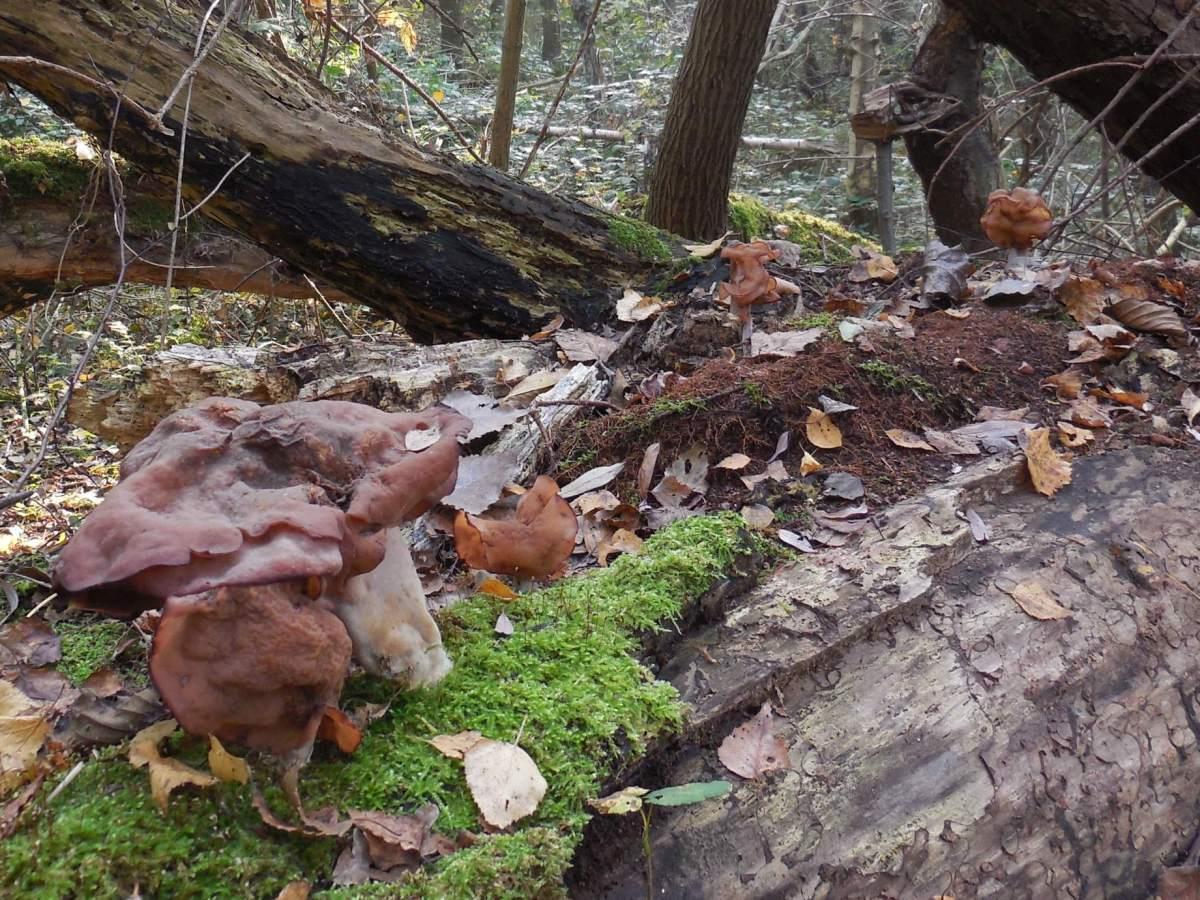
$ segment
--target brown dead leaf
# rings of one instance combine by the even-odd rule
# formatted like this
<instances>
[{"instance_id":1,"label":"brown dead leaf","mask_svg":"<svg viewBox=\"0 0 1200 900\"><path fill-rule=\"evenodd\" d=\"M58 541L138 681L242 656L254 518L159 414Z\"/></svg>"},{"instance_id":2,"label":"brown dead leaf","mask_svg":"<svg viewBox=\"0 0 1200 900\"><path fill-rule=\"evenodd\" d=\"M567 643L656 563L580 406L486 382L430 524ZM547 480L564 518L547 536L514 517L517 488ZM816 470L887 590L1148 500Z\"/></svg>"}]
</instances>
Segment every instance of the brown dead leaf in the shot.
<instances>
[{"instance_id":1,"label":"brown dead leaf","mask_svg":"<svg viewBox=\"0 0 1200 900\"><path fill-rule=\"evenodd\" d=\"M718 758L729 770L746 779L755 780L772 771L790 768L787 745L774 731L775 722L770 704L765 702L754 718L733 730L724 740L718 750Z\"/></svg>"},{"instance_id":2,"label":"brown dead leaf","mask_svg":"<svg viewBox=\"0 0 1200 900\"><path fill-rule=\"evenodd\" d=\"M895 280L898 275L898 269L891 257L877 253L865 247L857 246L853 248L858 257L847 277L849 281L859 283L874 280L889 283Z\"/></svg>"},{"instance_id":3,"label":"brown dead leaf","mask_svg":"<svg viewBox=\"0 0 1200 900\"><path fill-rule=\"evenodd\" d=\"M1089 392L1092 396L1113 401L1119 404L1132 407L1140 410L1144 408L1150 399L1148 393L1128 391L1118 388L1094 388Z\"/></svg>"},{"instance_id":4,"label":"brown dead leaf","mask_svg":"<svg viewBox=\"0 0 1200 900\"><path fill-rule=\"evenodd\" d=\"M1085 363L1103 361L1117 361L1125 357L1136 342L1136 334L1116 324L1101 323L1087 326L1081 331L1068 333L1068 346L1070 351L1079 354L1070 360L1071 363Z\"/></svg>"},{"instance_id":5,"label":"brown dead leaf","mask_svg":"<svg viewBox=\"0 0 1200 900\"><path fill-rule=\"evenodd\" d=\"M710 257L718 251L722 246L725 240L732 232L727 231L720 237L706 244L684 244L683 247L692 255L702 259Z\"/></svg>"},{"instance_id":6,"label":"brown dead leaf","mask_svg":"<svg viewBox=\"0 0 1200 900\"><path fill-rule=\"evenodd\" d=\"M645 499L650 489L661 448L659 441L648 446L644 452L643 458L639 468L637 484L639 499Z\"/></svg>"},{"instance_id":7,"label":"brown dead leaf","mask_svg":"<svg viewBox=\"0 0 1200 900\"><path fill-rule=\"evenodd\" d=\"M557 369L535 372L519 381L509 392L505 399L509 401L520 402L527 402L553 387L566 376L568 369Z\"/></svg>"},{"instance_id":8,"label":"brown dead leaf","mask_svg":"<svg viewBox=\"0 0 1200 900\"><path fill-rule=\"evenodd\" d=\"M132 738L128 757L130 762L135 768L148 767L152 796L162 812L166 813L170 795L177 788L189 785L204 788L219 784L218 779L211 774L200 771L174 758L162 757L158 749L161 742L178 730L177 722L173 719L166 719L144 729Z\"/></svg>"},{"instance_id":9,"label":"brown dead leaf","mask_svg":"<svg viewBox=\"0 0 1200 900\"><path fill-rule=\"evenodd\" d=\"M617 318L621 321L629 323L636 323L655 316L664 309L664 304L656 297L645 297L637 291L627 287L624 291L622 298L617 301L616 308Z\"/></svg>"},{"instance_id":10,"label":"brown dead leaf","mask_svg":"<svg viewBox=\"0 0 1200 900\"><path fill-rule=\"evenodd\" d=\"M621 528L617 530L608 538L602 542L596 553L598 563L602 567L607 567L610 556L619 553L625 553L636 554L641 548L644 541L630 530Z\"/></svg>"},{"instance_id":11,"label":"brown dead leaf","mask_svg":"<svg viewBox=\"0 0 1200 900\"><path fill-rule=\"evenodd\" d=\"M431 745L444 755L452 759L462 760L466 752L484 739L479 731L469 730L450 735L439 735L428 740Z\"/></svg>"},{"instance_id":12,"label":"brown dead leaf","mask_svg":"<svg viewBox=\"0 0 1200 900\"><path fill-rule=\"evenodd\" d=\"M545 795L547 784L531 757L521 748L514 744L483 739L470 748L464 755L464 768L468 787L487 825L494 829L503 829L534 812Z\"/></svg>"},{"instance_id":13,"label":"brown dead leaf","mask_svg":"<svg viewBox=\"0 0 1200 900\"><path fill-rule=\"evenodd\" d=\"M1054 451L1050 444L1050 430L1045 427L1026 430L1025 452L1028 470L1035 489L1046 496L1052 496L1071 482L1071 463Z\"/></svg>"},{"instance_id":14,"label":"brown dead leaf","mask_svg":"<svg viewBox=\"0 0 1200 900\"><path fill-rule=\"evenodd\" d=\"M1111 316L1130 328L1142 332L1159 334L1169 337L1186 338L1187 331L1182 320L1172 307L1152 301L1130 297L1121 300L1113 304L1108 311Z\"/></svg>"},{"instance_id":15,"label":"brown dead leaf","mask_svg":"<svg viewBox=\"0 0 1200 900\"><path fill-rule=\"evenodd\" d=\"M694 444L681 454L666 470L667 475L673 477L696 493L705 494L708 490L707 472L709 467L707 451L703 444Z\"/></svg>"},{"instance_id":16,"label":"brown dead leaf","mask_svg":"<svg viewBox=\"0 0 1200 900\"><path fill-rule=\"evenodd\" d=\"M1071 616L1071 611L1059 604L1040 581L1032 579L1019 583L1013 588L1011 595L1024 612L1033 618L1044 621L1061 619Z\"/></svg>"},{"instance_id":17,"label":"brown dead leaf","mask_svg":"<svg viewBox=\"0 0 1200 900\"><path fill-rule=\"evenodd\" d=\"M245 784L250 781L250 770L245 760L229 753L223 746L215 735L210 735L210 747L208 755L208 762L213 775L222 781L227 782Z\"/></svg>"},{"instance_id":18,"label":"brown dead leaf","mask_svg":"<svg viewBox=\"0 0 1200 900\"><path fill-rule=\"evenodd\" d=\"M586 331L574 329L566 329L554 333L554 340L569 360L576 362L590 362L594 361L605 362L617 348L617 341Z\"/></svg>"},{"instance_id":19,"label":"brown dead leaf","mask_svg":"<svg viewBox=\"0 0 1200 900\"><path fill-rule=\"evenodd\" d=\"M56 663L61 657L59 638L48 623L39 617L23 617L12 623L0 627L0 665L5 666L20 665L34 667L41 667Z\"/></svg>"},{"instance_id":20,"label":"brown dead leaf","mask_svg":"<svg viewBox=\"0 0 1200 900\"><path fill-rule=\"evenodd\" d=\"M477 592L482 594L506 601L511 601L517 599L519 595L514 590L494 576L488 575L482 579L476 588Z\"/></svg>"},{"instance_id":21,"label":"brown dead leaf","mask_svg":"<svg viewBox=\"0 0 1200 900\"><path fill-rule=\"evenodd\" d=\"M362 730L348 715L336 707L332 706L325 706L317 733L318 738L335 744L341 752L349 754L355 752L361 743L362 739Z\"/></svg>"},{"instance_id":22,"label":"brown dead leaf","mask_svg":"<svg viewBox=\"0 0 1200 900\"><path fill-rule=\"evenodd\" d=\"M295 881L287 883L280 892L274 900L308 900L311 892L311 885L305 881Z\"/></svg>"},{"instance_id":23,"label":"brown dead leaf","mask_svg":"<svg viewBox=\"0 0 1200 900\"><path fill-rule=\"evenodd\" d=\"M841 447L843 443L842 433L828 413L810 406L810 413L806 420L806 434L810 443L817 447L824 449L833 449Z\"/></svg>"},{"instance_id":24,"label":"brown dead leaf","mask_svg":"<svg viewBox=\"0 0 1200 900\"><path fill-rule=\"evenodd\" d=\"M528 340L535 342L545 341L561 327L565 321L563 315L557 315L537 332L529 336Z\"/></svg>"},{"instance_id":25,"label":"brown dead leaf","mask_svg":"<svg viewBox=\"0 0 1200 900\"><path fill-rule=\"evenodd\" d=\"M630 786L605 797L588 801L588 805L602 814L609 815L621 815L641 810L643 806L642 797L649 793L648 789L635 786Z\"/></svg>"},{"instance_id":26,"label":"brown dead leaf","mask_svg":"<svg viewBox=\"0 0 1200 900\"><path fill-rule=\"evenodd\" d=\"M607 466L595 467L582 474L563 487L559 489L559 494L567 500L599 489L612 482L624 468L624 462Z\"/></svg>"},{"instance_id":27,"label":"brown dead leaf","mask_svg":"<svg viewBox=\"0 0 1200 900\"><path fill-rule=\"evenodd\" d=\"M714 468L731 470L735 471L743 469L752 461L750 457L742 453L736 453L728 456L717 463Z\"/></svg>"},{"instance_id":28,"label":"brown dead leaf","mask_svg":"<svg viewBox=\"0 0 1200 900\"><path fill-rule=\"evenodd\" d=\"M1193 424L1195 419L1200 413L1200 397L1193 391L1191 387L1187 387L1184 391L1180 399L1181 406L1187 418L1189 425Z\"/></svg>"},{"instance_id":29,"label":"brown dead leaf","mask_svg":"<svg viewBox=\"0 0 1200 900\"><path fill-rule=\"evenodd\" d=\"M1071 276L1061 288L1058 296L1070 315L1081 325L1093 324L1099 320L1108 302L1107 289L1104 284L1094 278L1075 276Z\"/></svg>"},{"instance_id":30,"label":"brown dead leaf","mask_svg":"<svg viewBox=\"0 0 1200 900\"><path fill-rule=\"evenodd\" d=\"M768 507L761 504L742 506L740 514L753 531L762 531L769 527L774 521L774 512Z\"/></svg>"},{"instance_id":31,"label":"brown dead leaf","mask_svg":"<svg viewBox=\"0 0 1200 900\"><path fill-rule=\"evenodd\" d=\"M349 817L354 826L361 830L367 841L369 855L373 865L385 871L397 867L412 867L420 864L424 847L432 826L440 813L436 804L427 804L412 815L396 816L378 812L350 811Z\"/></svg>"},{"instance_id":32,"label":"brown dead leaf","mask_svg":"<svg viewBox=\"0 0 1200 900\"><path fill-rule=\"evenodd\" d=\"M1059 400L1064 402L1078 398L1082 390L1083 378L1082 373L1075 369L1068 369L1055 375L1046 377L1041 383L1041 388L1053 390Z\"/></svg>"},{"instance_id":33,"label":"brown dead leaf","mask_svg":"<svg viewBox=\"0 0 1200 900\"><path fill-rule=\"evenodd\" d=\"M1111 424L1111 419L1107 412L1100 407L1095 401L1087 398L1082 398L1073 402L1068 410L1071 422L1077 426L1094 429L1109 428Z\"/></svg>"},{"instance_id":34,"label":"brown dead leaf","mask_svg":"<svg viewBox=\"0 0 1200 900\"><path fill-rule=\"evenodd\" d=\"M1080 428L1069 422L1060 420L1057 424L1060 442L1065 446L1075 448L1082 446L1093 440L1095 436L1093 432L1087 428Z\"/></svg>"},{"instance_id":35,"label":"brown dead leaf","mask_svg":"<svg viewBox=\"0 0 1200 900\"><path fill-rule=\"evenodd\" d=\"M931 429L925 429L924 438L936 451L950 455L979 455L981 451L979 446L973 439Z\"/></svg>"},{"instance_id":36,"label":"brown dead leaf","mask_svg":"<svg viewBox=\"0 0 1200 900\"><path fill-rule=\"evenodd\" d=\"M924 440L921 436L909 431L902 429L895 428L893 429L888 429L884 432L894 444L902 448L926 450L932 452L936 452L934 447Z\"/></svg>"},{"instance_id":37,"label":"brown dead leaf","mask_svg":"<svg viewBox=\"0 0 1200 900\"><path fill-rule=\"evenodd\" d=\"M1157 897L1163 900L1200 900L1200 866L1188 865L1181 865L1164 869L1159 879L1157 887Z\"/></svg>"},{"instance_id":38,"label":"brown dead leaf","mask_svg":"<svg viewBox=\"0 0 1200 900\"><path fill-rule=\"evenodd\" d=\"M651 493L664 508L680 508L694 492L692 488L670 474L666 474Z\"/></svg>"},{"instance_id":39,"label":"brown dead leaf","mask_svg":"<svg viewBox=\"0 0 1200 900\"><path fill-rule=\"evenodd\" d=\"M13 834L20 819L21 814L40 788L47 775L46 771L39 771L34 778L11 798L0 811L0 840L5 840Z\"/></svg>"},{"instance_id":40,"label":"brown dead leaf","mask_svg":"<svg viewBox=\"0 0 1200 900\"><path fill-rule=\"evenodd\" d=\"M1028 414L1029 410L1028 406L1015 409L1007 409L987 405L981 406L975 417L976 421L1009 420L1021 420Z\"/></svg>"},{"instance_id":41,"label":"brown dead leaf","mask_svg":"<svg viewBox=\"0 0 1200 900\"><path fill-rule=\"evenodd\" d=\"M822 468L822 464L809 452L805 451L801 461L800 468L801 475L805 477L818 471Z\"/></svg>"},{"instance_id":42,"label":"brown dead leaf","mask_svg":"<svg viewBox=\"0 0 1200 900\"><path fill-rule=\"evenodd\" d=\"M340 819L336 811L331 807L322 808L312 812L298 810L301 820L301 825L292 824L281 819L270 809L260 791L255 787L252 796L252 804L263 823L278 831L312 837L341 837L353 827L351 821ZM285 785L284 790L285 795L295 793ZM296 807L296 797L289 800Z\"/></svg>"}]
</instances>

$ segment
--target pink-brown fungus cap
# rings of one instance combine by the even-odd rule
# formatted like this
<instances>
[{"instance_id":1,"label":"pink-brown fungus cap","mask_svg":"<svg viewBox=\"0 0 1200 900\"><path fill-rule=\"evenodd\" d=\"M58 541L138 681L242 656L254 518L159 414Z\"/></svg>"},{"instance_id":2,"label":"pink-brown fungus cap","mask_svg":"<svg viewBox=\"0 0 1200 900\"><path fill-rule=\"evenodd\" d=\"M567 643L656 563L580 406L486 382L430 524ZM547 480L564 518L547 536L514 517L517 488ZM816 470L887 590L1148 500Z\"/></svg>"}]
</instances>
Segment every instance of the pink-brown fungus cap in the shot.
<instances>
[{"instance_id":1,"label":"pink-brown fungus cap","mask_svg":"<svg viewBox=\"0 0 1200 900\"><path fill-rule=\"evenodd\" d=\"M557 484L547 476L539 476L531 489L522 495L511 518L500 520L478 518L461 511L457 514L454 525L456 552L468 566L490 572L530 578L545 578L560 569L573 550L578 528L577 517L565 499L559 494Z\"/></svg>"},{"instance_id":2,"label":"pink-brown fungus cap","mask_svg":"<svg viewBox=\"0 0 1200 900\"><path fill-rule=\"evenodd\" d=\"M1021 251L1028 251L1035 240L1042 240L1048 235L1052 227L1052 215L1041 196L1031 189L1018 187L1011 190L995 190L989 195L986 210L981 219L981 224L988 238L999 247Z\"/></svg>"},{"instance_id":3,"label":"pink-brown fungus cap","mask_svg":"<svg viewBox=\"0 0 1200 900\"><path fill-rule=\"evenodd\" d=\"M268 407L230 398L212 398L168 416L124 459L119 482L85 521L62 552L54 572L55 587L76 606L123 617L160 606L167 597L202 593L217 587L271 583L307 577L344 578L373 568L383 555L375 531L415 518L452 490L457 474L459 439L469 431L470 421L450 409L435 407L420 413L389 413L365 405L340 401L291 402Z\"/></svg>"},{"instance_id":4,"label":"pink-brown fungus cap","mask_svg":"<svg viewBox=\"0 0 1200 900\"><path fill-rule=\"evenodd\" d=\"M248 746L279 755L309 745L315 736L326 707L337 704L351 656L351 641L342 623L327 607L305 595L301 581L250 587L224 587L201 594L169 598L152 646L150 674L164 701L185 731L196 734L213 734L226 743Z\"/></svg>"}]
</instances>

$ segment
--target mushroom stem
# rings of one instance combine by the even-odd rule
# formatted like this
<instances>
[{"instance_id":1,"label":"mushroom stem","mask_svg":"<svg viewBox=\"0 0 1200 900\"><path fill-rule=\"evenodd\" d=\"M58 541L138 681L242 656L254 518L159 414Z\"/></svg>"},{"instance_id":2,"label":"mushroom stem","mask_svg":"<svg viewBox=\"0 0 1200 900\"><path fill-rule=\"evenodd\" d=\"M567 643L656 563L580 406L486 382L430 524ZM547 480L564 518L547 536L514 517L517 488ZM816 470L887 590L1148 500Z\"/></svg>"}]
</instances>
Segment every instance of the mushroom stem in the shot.
<instances>
[{"instance_id":1,"label":"mushroom stem","mask_svg":"<svg viewBox=\"0 0 1200 900\"><path fill-rule=\"evenodd\" d=\"M354 657L369 673L413 687L429 685L441 680L451 670L452 664L443 647L438 626L428 611L424 592L411 557L409 535L403 527L396 526L386 530L384 558L375 569L347 580L342 598L334 598L334 611L343 622L352 640Z\"/></svg>"}]
</instances>

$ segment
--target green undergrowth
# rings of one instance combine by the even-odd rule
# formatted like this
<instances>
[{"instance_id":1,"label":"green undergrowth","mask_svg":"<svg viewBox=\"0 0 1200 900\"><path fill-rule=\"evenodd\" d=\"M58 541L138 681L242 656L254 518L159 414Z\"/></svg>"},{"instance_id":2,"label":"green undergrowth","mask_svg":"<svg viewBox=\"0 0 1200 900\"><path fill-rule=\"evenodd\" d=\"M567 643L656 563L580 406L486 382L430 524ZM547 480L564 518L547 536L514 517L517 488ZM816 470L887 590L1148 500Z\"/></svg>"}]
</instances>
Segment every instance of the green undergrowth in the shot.
<instances>
[{"instance_id":1,"label":"green undergrowth","mask_svg":"<svg viewBox=\"0 0 1200 900\"><path fill-rule=\"evenodd\" d=\"M93 621L67 622L57 622L54 628L60 639L61 657L56 667L77 684L81 683L96 671L110 664L118 645L130 628L127 622L102 619Z\"/></svg>"},{"instance_id":2,"label":"green undergrowth","mask_svg":"<svg viewBox=\"0 0 1200 900\"><path fill-rule=\"evenodd\" d=\"M146 896L179 898L272 897L291 879L309 880L327 897L516 898L561 896L563 876L587 819L586 800L595 796L619 753L642 750L650 738L679 726L683 711L671 686L657 681L632 657L639 633L669 625L688 599L698 596L731 566L743 540L738 518L731 514L682 520L648 540L640 555L620 557L611 567L576 577L509 603L481 596L451 609L440 618L445 641L456 667L436 689L396 695L390 685L364 676L347 685L342 706L392 701L389 713L369 727L358 751L348 758L322 744L301 779L306 805L406 813L430 801L442 809L436 828L451 836L461 830L482 831L458 761L441 756L424 739L474 728L490 738L518 742L534 758L550 787L537 812L510 834L488 837L398 884L329 889L328 880L338 848L332 839L305 839L273 831L261 824L244 787L224 786L208 792L178 791L165 817L153 806L145 772L131 769L121 748L102 751L47 809L39 799L23 829L0 845L0 894L25 898ZM494 633L494 622L501 611L512 620L516 632L506 639ZM284 808L277 794L267 795L276 809Z\"/></svg>"},{"instance_id":3,"label":"green undergrowth","mask_svg":"<svg viewBox=\"0 0 1200 900\"><path fill-rule=\"evenodd\" d=\"M848 262L854 259L851 249L856 244L879 250L877 243L830 220L796 210L775 211L756 199L738 194L731 194L729 202L729 226L738 238L745 241L775 238L774 227L780 224L788 229L785 239L802 247L814 261L837 262Z\"/></svg>"},{"instance_id":4,"label":"green undergrowth","mask_svg":"<svg viewBox=\"0 0 1200 900\"><path fill-rule=\"evenodd\" d=\"M45 198L55 200L75 200L79 198L95 171L95 164L80 160L72 147L65 143L34 138L0 139L0 172L6 185L8 194L14 200Z\"/></svg>"},{"instance_id":5,"label":"green undergrowth","mask_svg":"<svg viewBox=\"0 0 1200 900\"><path fill-rule=\"evenodd\" d=\"M610 237L615 244L641 258L651 262L668 262L674 257L668 241L672 239L670 235L643 221L623 216L608 216L608 228Z\"/></svg>"}]
</instances>

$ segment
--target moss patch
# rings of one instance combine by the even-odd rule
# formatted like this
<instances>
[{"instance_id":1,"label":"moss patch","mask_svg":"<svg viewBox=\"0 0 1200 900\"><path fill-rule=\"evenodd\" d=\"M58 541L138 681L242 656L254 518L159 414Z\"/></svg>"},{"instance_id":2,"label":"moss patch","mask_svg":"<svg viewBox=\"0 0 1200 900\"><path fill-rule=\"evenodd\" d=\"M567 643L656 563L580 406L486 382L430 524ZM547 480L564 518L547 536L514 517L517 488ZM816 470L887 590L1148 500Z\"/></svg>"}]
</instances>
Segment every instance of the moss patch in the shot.
<instances>
[{"instance_id":1,"label":"moss patch","mask_svg":"<svg viewBox=\"0 0 1200 900\"><path fill-rule=\"evenodd\" d=\"M349 684L343 703L394 701L390 713L370 727L358 752L347 759L322 744L301 780L307 805L406 812L432 800L442 809L437 828L452 835L462 828L479 829L460 763L441 756L423 739L473 728L491 738L520 742L536 761L550 788L538 811L513 834L486 838L402 883L329 891L336 897L548 897L562 894L562 877L587 818L586 799L595 796L618 753L678 725L682 710L671 686L655 681L632 656L638 635L671 620L730 566L740 547L739 519L732 514L680 521L649 540L640 555L620 557L610 568L572 579L509 604L479 596L442 616L443 635L456 667L437 689L395 696L390 685L362 676ZM207 793L178 792L165 818L152 803L144 772L134 771L114 749L92 760L49 810L36 805L26 826L0 846L8 897L121 897L138 885L143 895L179 897L274 897L286 882L300 877L327 886L337 848L333 840L305 840L269 831L257 821L246 789L231 786ZM501 610L513 621L517 633L505 639L494 634L493 623Z\"/></svg>"},{"instance_id":2,"label":"moss patch","mask_svg":"<svg viewBox=\"0 0 1200 900\"><path fill-rule=\"evenodd\" d=\"M644 222L625 217L608 216L608 228L610 237L615 244L643 259L655 262L669 262L673 257L668 241L671 237L664 232Z\"/></svg>"},{"instance_id":3,"label":"moss patch","mask_svg":"<svg viewBox=\"0 0 1200 900\"><path fill-rule=\"evenodd\" d=\"M65 674L76 684L81 683L97 670L111 664L118 645L130 628L127 622L103 619L95 619L88 621L59 622L54 627L60 639L61 658L57 665L58 670Z\"/></svg>"},{"instance_id":4,"label":"moss patch","mask_svg":"<svg viewBox=\"0 0 1200 900\"><path fill-rule=\"evenodd\" d=\"M14 200L37 199L77 199L83 192L96 169L95 164L80 160L72 147L63 143L32 138L0 139L0 172L7 186L8 193Z\"/></svg>"},{"instance_id":5,"label":"moss patch","mask_svg":"<svg viewBox=\"0 0 1200 900\"><path fill-rule=\"evenodd\" d=\"M789 230L786 240L799 245L811 253L813 259L829 262L852 262L851 246L858 244L879 251L876 243L830 220L796 210L773 211L756 199L738 194L731 194L729 204L730 227L740 239L748 241L758 238L771 239L774 235L772 229L777 225L785 225Z\"/></svg>"}]
</instances>

